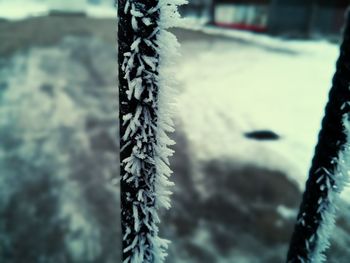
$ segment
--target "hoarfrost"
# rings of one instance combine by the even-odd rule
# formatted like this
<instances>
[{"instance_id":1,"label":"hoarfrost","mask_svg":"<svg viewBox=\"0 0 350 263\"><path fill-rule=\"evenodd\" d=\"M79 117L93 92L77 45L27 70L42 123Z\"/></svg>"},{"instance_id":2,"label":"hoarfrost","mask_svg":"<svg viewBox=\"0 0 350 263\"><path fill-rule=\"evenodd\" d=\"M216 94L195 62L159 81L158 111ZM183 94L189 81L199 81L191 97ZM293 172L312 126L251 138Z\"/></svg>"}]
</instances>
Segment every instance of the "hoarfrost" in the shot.
<instances>
[{"instance_id":1,"label":"hoarfrost","mask_svg":"<svg viewBox=\"0 0 350 263\"><path fill-rule=\"evenodd\" d=\"M123 168L128 173L122 177L128 183L135 186L137 192L135 200L130 200L132 204L132 225L126 229L124 240L129 238L131 232L137 233L135 237L124 250L124 252L132 251L130 256L125 259L123 263L163 263L167 255L166 250L170 242L158 237L159 229L157 225L160 221L157 210L162 207L168 209L170 208L170 198L171 192L168 188L174 184L168 180L172 172L169 166L169 158L174 152L167 147L174 144L167 134L174 131L171 117L173 101L168 101L174 97L172 73L168 69L177 53L179 45L175 36L165 30L170 27L176 26L180 17L177 11L178 4L183 4L183 1L159 1L158 5L145 11L134 1L128 0L123 12L131 14L131 26L135 33L135 37L129 51L124 53L124 60L122 64L122 69L128 84L126 93L129 101L134 100L138 103L135 112L125 114L122 118L125 129L122 139L126 141L132 137L134 141L131 155L122 161ZM138 31L143 25L150 26L154 21L154 14L158 10L160 15L155 28L148 36L138 36ZM156 52L155 56L142 54L140 47L143 45L150 47ZM137 188L140 182L140 176L147 187L142 189ZM145 227L150 231L145 235L142 231ZM156 118L151 114L155 108Z\"/></svg>"},{"instance_id":2,"label":"hoarfrost","mask_svg":"<svg viewBox=\"0 0 350 263\"><path fill-rule=\"evenodd\" d=\"M339 153L337 160L333 160L336 164L336 169L332 172L325 169L318 170L324 174L317 180L317 183L325 182L326 183L321 185L322 189L326 191L326 197L318 199L318 207L317 211L320 215L322 221L317 232L308 240L306 240L306 247L310 248L310 244L316 244L309 258L309 262L321 263L326 261L324 251L330 247L330 243L329 239L335 225L335 219L337 208L340 198L340 194L349 181L350 161L350 127L349 114L345 114L343 118L344 133L347 135L347 142ZM303 219L299 219L299 222L303 223Z\"/></svg>"}]
</instances>

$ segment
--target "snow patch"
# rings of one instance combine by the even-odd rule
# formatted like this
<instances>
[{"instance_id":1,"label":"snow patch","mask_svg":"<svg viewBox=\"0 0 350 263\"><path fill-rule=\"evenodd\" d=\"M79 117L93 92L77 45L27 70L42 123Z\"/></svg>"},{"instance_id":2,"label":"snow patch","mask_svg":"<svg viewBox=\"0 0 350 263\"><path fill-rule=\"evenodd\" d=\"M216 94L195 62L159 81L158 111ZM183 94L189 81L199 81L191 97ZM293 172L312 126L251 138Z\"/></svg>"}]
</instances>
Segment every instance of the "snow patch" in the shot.
<instances>
[{"instance_id":1,"label":"snow patch","mask_svg":"<svg viewBox=\"0 0 350 263\"><path fill-rule=\"evenodd\" d=\"M282 216L284 219L289 220L293 220L297 217L298 211L294 209L289 208L283 205L279 205L277 208L277 210L278 214Z\"/></svg>"},{"instance_id":2,"label":"snow patch","mask_svg":"<svg viewBox=\"0 0 350 263\"><path fill-rule=\"evenodd\" d=\"M196 162L207 161L212 159L231 158L238 162L252 163L261 167L283 171L303 190L310 165L329 92L339 50L337 45L319 41L285 41L254 34L230 31L231 37L221 39L212 34L212 41L194 41L182 43L183 55L176 69L182 91L179 96L177 109L182 123L192 146L193 157ZM245 139L244 133L250 130L273 130L282 137L277 141L256 141ZM217 34L228 31L215 28ZM214 29L204 28L205 34ZM247 39L247 43L241 41L241 36Z\"/></svg>"},{"instance_id":3,"label":"snow patch","mask_svg":"<svg viewBox=\"0 0 350 263\"><path fill-rule=\"evenodd\" d=\"M0 17L9 20L22 20L27 18L41 16L45 16L49 14L51 10L57 10L67 12L84 12L88 17L99 18L115 18L117 13L116 7L111 4L104 3L97 5L89 4L86 0L72 1L53 1L17 0L5 1L7 0L0 0Z\"/></svg>"},{"instance_id":4,"label":"snow patch","mask_svg":"<svg viewBox=\"0 0 350 263\"><path fill-rule=\"evenodd\" d=\"M41 2L31 1L24 1L14 0L8 1L2 0L4 1L0 1L0 17L3 18L10 20L19 20L24 19L28 17L43 16L48 14L48 8L46 4Z\"/></svg>"}]
</instances>

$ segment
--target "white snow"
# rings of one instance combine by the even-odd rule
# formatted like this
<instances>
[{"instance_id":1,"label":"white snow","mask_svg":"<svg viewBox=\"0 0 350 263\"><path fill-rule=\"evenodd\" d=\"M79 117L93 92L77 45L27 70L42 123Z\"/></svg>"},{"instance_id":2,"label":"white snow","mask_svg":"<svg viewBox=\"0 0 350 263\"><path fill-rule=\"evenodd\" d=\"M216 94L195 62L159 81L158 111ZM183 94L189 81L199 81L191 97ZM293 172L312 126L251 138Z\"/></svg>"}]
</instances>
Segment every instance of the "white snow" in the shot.
<instances>
[{"instance_id":1,"label":"white snow","mask_svg":"<svg viewBox=\"0 0 350 263\"><path fill-rule=\"evenodd\" d=\"M340 46L322 41L288 41L244 32L202 27L198 26L196 30L215 36L211 41L182 42L183 57L178 68L178 75L181 80L182 92L178 100L178 110L181 116L180 120L190 141L194 163L215 159L227 159L242 163L249 163L272 169L283 171L303 189L305 184L328 96ZM326 260L323 253L329 246L329 239L335 223L335 217L340 195L349 180L349 144L339 155L336 171L323 171L325 177L319 182L322 189L328 188L327 198L319 198L318 209L323 221L316 235L305 241L308 246L316 242L316 246L312 252L312 262L322 262ZM255 130L272 130L281 136L281 140L264 142L249 140L242 135L246 132ZM283 206L277 206L277 212L286 219L296 218L297 211ZM350 201L350 191L346 190L342 195L343 199ZM344 123L349 137L349 122L346 118ZM331 186L329 178L336 180L335 185ZM302 216L298 223L305 224Z\"/></svg>"},{"instance_id":2,"label":"white snow","mask_svg":"<svg viewBox=\"0 0 350 263\"><path fill-rule=\"evenodd\" d=\"M94 5L87 5L86 10L86 12L89 17L98 18L112 18L114 19L116 17L117 11L115 7L107 5L98 5L100 6Z\"/></svg>"},{"instance_id":3,"label":"white snow","mask_svg":"<svg viewBox=\"0 0 350 263\"><path fill-rule=\"evenodd\" d=\"M0 18L3 18L11 20L17 20L24 19L28 17L35 16L45 15L48 13L48 9L46 4L40 2L32 1L25 1L13 0L9 1L4 0L0 1Z\"/></svg>"},{"instance_id":4,"label":"white snow","mask_svg":"<svg viewBox=\"0 0 350 263\"><path fill-rule=\"evenodd\" d=\"M188 20L181 25L213 36L213 41L197 41L183 42L181 51L183 55L174 66L162 67L164 71L175 70L180 92L177 96L177 113L180 121L190 142L194 162L225 158L245 163L253 163L262 167L285 171L303 190L324 111L340 46L323 41L289 41L240 31L220 29L195 25ZM53 6L38 1L0 0L0 17L17 20L30 16L45 15ZM246 132L262 129L272 130L281 136L281 140L261 142L249 140L242 135ZM82 7L90 16L101 17L115 17L116 10L111 6L89 6ZM156 166L164 168L165 176L159 177L159 184L166 187L167 178L170 173L165 162L159 159ZM164 34L161 40L164 54L171 51L167 43L174 42L171 35ZM169 207L169 192L163 191L158 201L161 206ZM284 207L278 207L278 212L286 217L292 217L292 211ZM143 91L137 84L131 94L138 98ZM124 121L131 123L130 133L138 120L125 116ZM142 58L147 65L154 65L155 61L147 57ZM165 133L160 135L165 145L171 143ZM345 191L343 198L350 199L349 190ZM132 49L137 53L139 44L135 42ZM70 106L71 102L64 97L59 98ZM165 112L163 116L167 120L170 113ZM155 239L165 247L165 241ZM166 94L161 94L167 104ZM167 156L172 154L160 149ZM330 229L325 229L325 236L329 233ZM66 122L75 122L67 117ZM137 165L129 168L138 170ZM129 54L131 63L134 57ZM165 122L163 129L168 130ZM148 24L147 19L142 22ZM168 79L161 82L168 83ZM140 15L134 12L135 17ZM328 220L333 220L331 215Z\"/></svg>"},{"instance_id":5,"label":"white snow","mask_svg":"<svg viewBox=\"0 0 350 263\"><path fill-rule=\"evenodd\" d=\"M88 17L101 18L115 18L117 13L116 9L111 2L110 4L105 2L99 5L88 4L86 0L77 0L73 1L67 0L64 1L60 0L45 1L31 0L0 0L0 18L4 18L10 20L21 20L30 17L40 16L44 16L48 14L52 10L57 10L71 12L81 11L86 13Z\"/></svg>"},{"instance_id":6,"label":"white snow","mask_svg":"<svg viewBox=\"0 0 350 263\"><path fill-rule=\"evenodd\" d=\"M279 205L276 209L276 210L279 214L280 215L285 219L289 220L293 220L297 217L298 211L294 209L287 207L283 205Z\"/></svg>"},{"instance_id":7,"label":"white snow","mask_svg":"<svg viewBox=\"0 0 350 263\"><path fill-rule=\"evenodd\" d=\"M227 39L218 39L214 37L212 42L194 41L182 43L182 57L176 69L180 82L181 93L178 99L178 111L181 116L180 120L191 143L194 147L192 151L195 160L200 161L226 157L246 163L254 163L263 167L284 171L303 188L311 161L329 91L338 53L338 46L324 41L287 41L254 34L214 28L197 27L196 30L219 36L225 35ZM281 140L264 142L249 140L243 136L244 132L262 129L272 130L281 136Z\"/></svg>"},{"instance_id":8,"label":"white snow","mask_svg":"<svg viewBox=\"0 0 350 263\"><path fill-rule=\"evenodd\" d=\"M214 41L209 43L200 41L184 42L182 50L183 55L176 67L176 74L179 78L181 94L177 96L180 119L190 140L195 146L193 152L196 159L205 160L228 157L237 159L242 162L255 163L264 167L286 171L303 188L315 146L323 112L335 67L335 62L338 55L338 45L328 43L324 41L289 41L240 31L205 27L199 22L191 18L181 22L181 26L197 30L213 36ZM11 19L22 19L29 16L46 14L50 8L55 7L55 1L46 1L0 0L0 17ZM260 129L271 129L282 136L281 141L269 142L258 142L245 139L242 134L245 132ZM99 6L81 5L83 10L87 11L89 15L99 17L114 17L116 10L112 5L103 4ZM225 36L233 40L214 40L218 37ZM146 58L145 63L154 63ZM134 95L139 96L140 89ZM60 0L62 9L64 3Z\"/></svg>"}]
</instances>

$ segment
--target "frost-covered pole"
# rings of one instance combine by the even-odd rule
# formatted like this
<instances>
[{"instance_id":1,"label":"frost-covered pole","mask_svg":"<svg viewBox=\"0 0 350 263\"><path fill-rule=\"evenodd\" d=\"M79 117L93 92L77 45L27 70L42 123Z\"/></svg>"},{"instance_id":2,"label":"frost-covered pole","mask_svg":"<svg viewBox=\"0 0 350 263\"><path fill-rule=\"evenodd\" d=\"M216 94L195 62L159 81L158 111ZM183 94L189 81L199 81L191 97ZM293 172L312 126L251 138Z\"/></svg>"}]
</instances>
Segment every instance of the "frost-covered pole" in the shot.
<instances>
[{"instance_id":1,"label":"frost-covered pole","mask_svg":"<svg viewBox=\"0 0 350 263\"><path fill-rule=\"evenodd\" d=\"M170 0L118 0L118 41L120 120L121 196L122 223L123 263L161 263L165 260L168 241L158 237L158 225L160 221L157 210L161 207L170 208L170 192L167 188L173 184L168 179L171 173L168 158L173 152L167 147L173 143L168 137L166 133L172 131L172 124L169 114L170 100L173 96L169 87L171 75L167 74L168 66L178 47L176 38L170 33L165 30L174 24L174 20L178 19L177 5L181 3Z\"/></svg>"},{"instance_id":2,"label":"frost-covered pole","mask_svg":"<svg viewBox=\"0 0 350 263\"><path fill-rule=\"evenodd\" d=\"M318 143L316 147L314 156L309 174L309 178L306 184L306 188L289 249L287 263L294 263L298 262L303 263L320 263L326 260L324 253L329 246L329 238L335 223L336 205L339 195L347 181L350 167L350 126L349 122L350 104L350 19L348 13L344 35L344 39L340 49L340 56L337 62L333 83L329 96L329 101L326 108Z\"/></svg>"}]
</instances>

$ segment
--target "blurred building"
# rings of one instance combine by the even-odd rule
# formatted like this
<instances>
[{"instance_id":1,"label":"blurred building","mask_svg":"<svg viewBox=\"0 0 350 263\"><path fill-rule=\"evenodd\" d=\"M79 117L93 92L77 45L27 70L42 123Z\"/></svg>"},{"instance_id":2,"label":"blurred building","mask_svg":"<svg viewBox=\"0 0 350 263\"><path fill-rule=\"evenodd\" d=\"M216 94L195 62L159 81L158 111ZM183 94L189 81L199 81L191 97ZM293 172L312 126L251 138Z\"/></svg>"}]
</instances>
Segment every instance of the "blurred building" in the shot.
<instances>
[{"instance_id":1,"label":"blurred building","mask_svg":"<svg viewBox=\"0 0 350 263\"><path fill-rule=\"evenodd\" d=\"M243 29L255 31L259 32L263 32L267 31L270 6L271 5L270 0L213 0L212 20L213 24L224 27L239 29Z\"/></svg>"},{"instance_id":2,"label":"blurred building","mask_svg":"<svg viewBox=\"0 0 350 263\"><path fill-rule=\"evenodd\" d=\"M213 17L210 13L213 8L214 4L213 0L188 0L188 4L183 5L179 8L181 15L188 17L187 16L200 18L204 20L209 20L206 18L211 17Z\"/></svg>"},{"instance_id":3,"label":"blurred building","mask_svg":"<svg viewBox=\"0 0 350 263\"><path fill-rule=\"evenodd\" d=\"M213 0L211 8L211 23L219 26L240 29L249 30L257 32L267 32L273 34L282 34L300 36L307 36L320 34L323 35L334 35L339 33L344 20L344 14L350 0Z\"/></svg>"}]
</instances>

